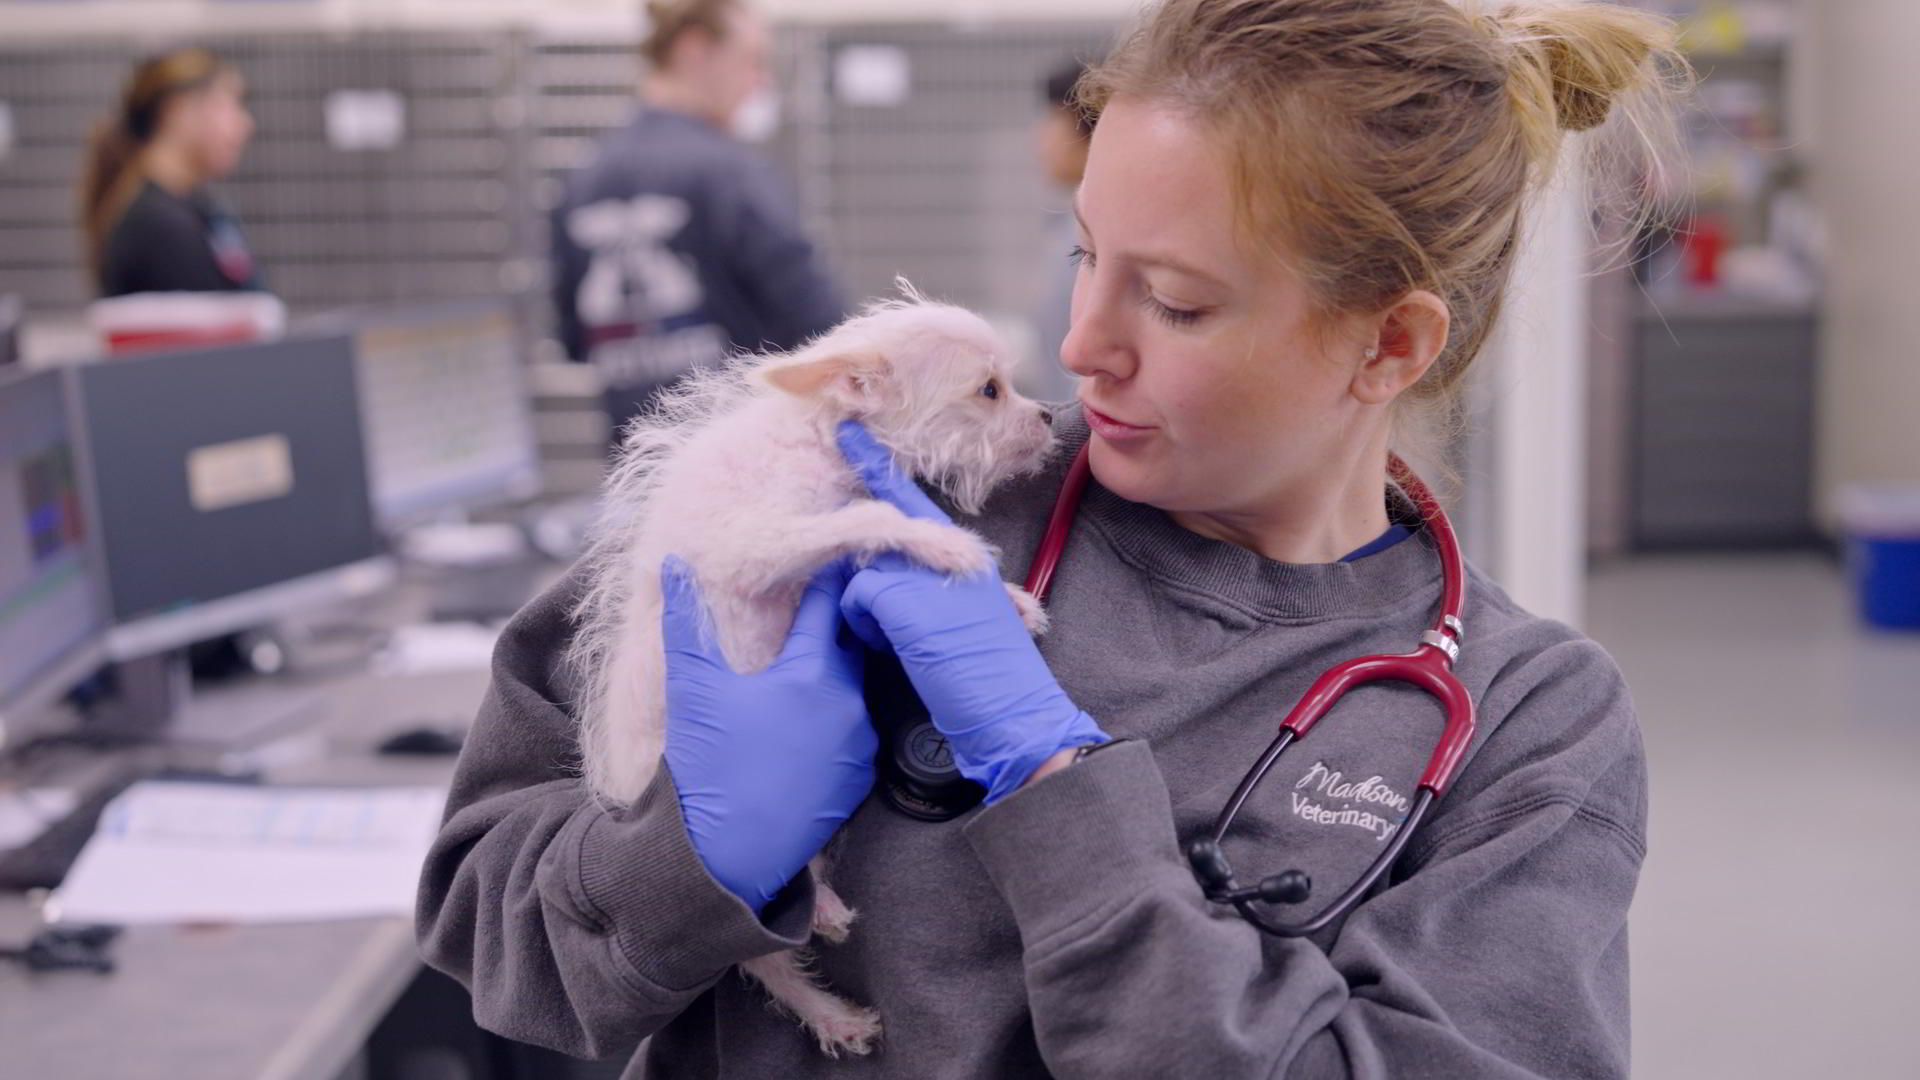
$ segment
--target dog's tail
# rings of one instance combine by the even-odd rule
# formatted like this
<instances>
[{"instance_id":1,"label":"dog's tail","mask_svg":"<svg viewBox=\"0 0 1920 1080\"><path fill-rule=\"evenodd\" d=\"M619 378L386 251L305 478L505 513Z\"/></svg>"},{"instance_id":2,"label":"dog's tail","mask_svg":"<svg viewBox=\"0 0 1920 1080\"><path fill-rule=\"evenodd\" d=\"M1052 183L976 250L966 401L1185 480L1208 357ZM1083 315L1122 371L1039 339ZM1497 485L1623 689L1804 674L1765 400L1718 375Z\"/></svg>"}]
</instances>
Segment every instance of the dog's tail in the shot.
<instances>
[{"instance_id":1,"label":"dog's tail","mask_svg":"<svg viewBox=\"0 0 1920 1080\"><path fill-rule=\"evenodd\" d=\"M583 772L591 791L618 805L636 800L657 773L664 748L665 720L665 670L661 628L662 596L657 580L658 561L651 562L656 581L646 581L647 570L635 559L633 587L627 599L626 613L594 676L591 708L582 711L579 719Z\"/></svg>"}]
</instances>

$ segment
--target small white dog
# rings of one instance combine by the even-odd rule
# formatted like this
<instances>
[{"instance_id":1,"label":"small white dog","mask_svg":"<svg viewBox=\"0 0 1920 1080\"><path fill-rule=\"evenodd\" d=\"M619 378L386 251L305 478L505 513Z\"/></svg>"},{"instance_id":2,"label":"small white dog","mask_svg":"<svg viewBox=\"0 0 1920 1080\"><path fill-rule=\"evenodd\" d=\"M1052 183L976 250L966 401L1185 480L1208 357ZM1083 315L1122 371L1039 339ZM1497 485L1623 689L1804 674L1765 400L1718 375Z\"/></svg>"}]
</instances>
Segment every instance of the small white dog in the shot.
<instances>
[{"instance_id":1,"label":"small white dog","mask_svg":"<svg viewBox=\"0 0 1920 1080\"><path fill-rule=\"evenodd\" d=\"M994 553L979 536L960 527L912 518L868 495L837 449L835 430L843 419L858 418L907 470L943 489L962 510L975 513L997 482L1038 468L1054 446L1047 413L1011 388L1007 350L985 321L967 310L924 300L902 281L904 300L879 302L796 353L744 360L694 376L628 430L623 460L608 481L572 661L584 680L580 736L586 780L599 797L630 804L657 774L665 741L665 685L660 567L669 553L687 561L708 608L716 641L736 672L760 671L778 656L809 578L832 560L897 551L935 570L960 576L988 568ZM867 1053L880 1030L877 1016L826 991L808 974L805 957L788 951L742 965L803 1022L827 1053ZM818 899L812 927L830 942L843 941L854 914L825 884L823 861L814 860ZM1008 586L1030 628L1042 630L1044 615L1026 591Z\"/></svg>"}]
</instances>

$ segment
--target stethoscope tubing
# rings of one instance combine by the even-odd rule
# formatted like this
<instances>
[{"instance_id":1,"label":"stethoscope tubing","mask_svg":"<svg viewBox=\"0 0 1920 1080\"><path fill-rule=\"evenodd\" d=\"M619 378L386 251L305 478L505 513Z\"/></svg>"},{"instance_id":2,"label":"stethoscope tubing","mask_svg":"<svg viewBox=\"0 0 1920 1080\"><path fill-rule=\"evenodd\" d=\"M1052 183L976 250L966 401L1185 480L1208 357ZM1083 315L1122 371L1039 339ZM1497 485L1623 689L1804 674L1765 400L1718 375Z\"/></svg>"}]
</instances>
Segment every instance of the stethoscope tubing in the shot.
<instances>
[{"instance_id":1,"label":"stethoscope tubing","mask_svg":"<svg viewBox=\"0 0 1920 1080\"><path fill-rule=\"evenodd\" d=\"M1275 936L1300 937L1321 931L1352 910L1392 867L1433 804L1445 791L1465 755L1476 727L1472 697L1452 670L1464 638L1465 568L1457 537L1438 499L1401 458L1389 455L1389 476L1415 505L1442 564L1443 582L1439 614L1412 653L1358 657L1324 672L1288 714L1274 740L1240 782L1214 824L1210 837L1194 842L1187 854L1209 900L1231 904L1248 923ZM1409 811L1383 849L1349 888L1317 914L1300 921L1276 921L1256 906L1255 901L1302 903L1310 892L1310 880L1298 870L1268 877L1258 887L1238 888L1220 845L1250 795L1292 743L1306 736L1349 690L1381 680L1407 682L1436 698L1446 711L1445 727L1421 777ZM1071 464L1028 573L1026 587L1042 604L1047 600L1090 477L1090 445L1083 445Z\"/></svg>"},{"instance_id":2,"label":"stethoscope tubing","mask_svg":"<svg viewBox=\"0 0 1920 1080\"><path fill-rule=\"evenodd\" d=\"M1077 513L1091 474L1089 446L1083 445L1075 457L1059 492L1040 544L1030 566L1025 585L1027 592L1044 605L1050 594L1054 577L1067 545Z\"/></svg>"}]
</instances>

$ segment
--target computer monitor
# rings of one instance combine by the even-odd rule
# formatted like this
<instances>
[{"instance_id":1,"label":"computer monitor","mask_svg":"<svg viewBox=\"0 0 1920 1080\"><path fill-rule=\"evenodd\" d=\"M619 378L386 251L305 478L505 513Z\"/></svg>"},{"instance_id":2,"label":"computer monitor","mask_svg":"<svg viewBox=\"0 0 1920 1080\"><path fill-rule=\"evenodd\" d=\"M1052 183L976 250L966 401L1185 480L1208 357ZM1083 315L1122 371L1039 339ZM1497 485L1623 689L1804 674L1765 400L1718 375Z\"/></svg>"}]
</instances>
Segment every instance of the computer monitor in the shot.
<instances>
[{"instance_id":1,"label":"computer monitor","mask_svg":"<svg viewBox=\"0 0 1920 1080\"><path fill-rule=\"evenodd\" d=\"M203 639L271 623L310 607L370 593L388 585L395 575L372 519L352 343L345 335L151 355L67 368L85 442L112 619L107 648L115 659L128 660L173 650Z\"/></svg>"},{"instance_id":2,"label":"computer monitor","mask_svg":"<svg viewBox=\"0 0 1920 1080\"><path fill-rule=\"evenodd\" d=\"M450 511L461 511L536 496L541 486L530 386L523 360L523 340L509 307L500 302L474 302L375 314L361 313L336 319L353 324L373 502L381 525L391 533Z\"/></svg>"},{"instance_id":3,"label":"computer monitor","mask_svg":"<svg viewBox=\"0 0 1920 1080\"><path fill-rule=\"evenodd\" d=\"M0 373L0 742L15 735L19 726L45 709L102 662L106 620L101 574L87 516L63 383L57 371Z\"/></svg>"}]
</instances>

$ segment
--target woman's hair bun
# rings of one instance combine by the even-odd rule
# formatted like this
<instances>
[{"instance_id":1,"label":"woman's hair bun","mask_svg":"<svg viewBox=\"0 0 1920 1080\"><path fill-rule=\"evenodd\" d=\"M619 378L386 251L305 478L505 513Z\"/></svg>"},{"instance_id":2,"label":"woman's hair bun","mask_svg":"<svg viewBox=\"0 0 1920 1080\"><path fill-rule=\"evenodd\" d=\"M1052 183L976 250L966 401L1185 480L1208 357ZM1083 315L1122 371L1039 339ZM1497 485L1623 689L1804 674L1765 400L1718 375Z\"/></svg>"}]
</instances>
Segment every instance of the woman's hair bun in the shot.
<instances>
[{"instance_id":1,"label":"woman's hair bun","mask_svg":"<svg viewBox=\"0 0 1920 1080\"><path fill-rule=\"evenodd\" d=\"M1633 86L1635 79L1621 79L1622 70L1594 66L1592 57L1562 41L1553 41L1546 44L1558 123L1564 130L1583 131L1598 127L1607 119L1616 96ZM1624 72L1635 76L1652 46L1642 43L1622 43L1638 50L1630 53L1633 65Z\"/></svg>"},{"instance_id":2,"label":"woman's hair bun","mask_svg":"<svg viewBox=\"0 0 1920 1080\"><path fill-rule=\"evenodd\" d=\"M1603 125L1620 97L1659 79L1648 60L1657 54L1672 54L1676 43L1673 23L1664 17L1618 5L1585 3L1581 0L1526 0L1505 4L1475 20L1511 48L1516 76L1536 75L1550 90L1556 127L1570 131L1586 131Z\"/></svg>"}]
</instances>

